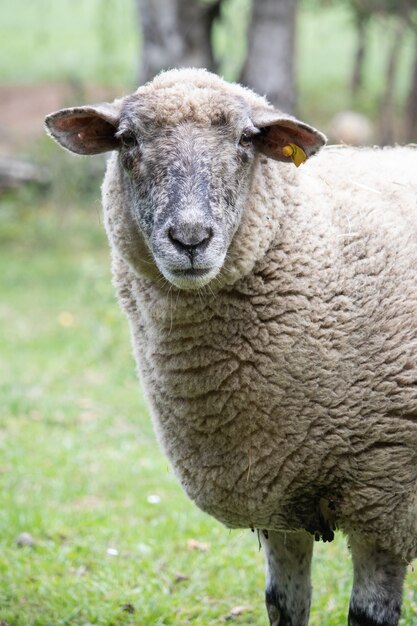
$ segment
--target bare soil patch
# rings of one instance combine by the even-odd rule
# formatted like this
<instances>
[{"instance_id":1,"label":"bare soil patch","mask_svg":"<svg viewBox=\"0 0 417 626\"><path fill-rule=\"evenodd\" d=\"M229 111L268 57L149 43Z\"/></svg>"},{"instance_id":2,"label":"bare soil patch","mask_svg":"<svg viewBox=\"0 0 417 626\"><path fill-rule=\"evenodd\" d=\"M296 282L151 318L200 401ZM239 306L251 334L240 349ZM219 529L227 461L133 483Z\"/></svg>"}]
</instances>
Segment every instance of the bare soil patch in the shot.
<instances>
[{"instance_id":1,"label":"bare soil patch","mask_svg":"<svg viewBox=\"0 0 417 626\"><path fill-rule=\"evenodd\" d=\"M49 113L63 107L112 99L120 94L120 89L97 86L85 86L77 84L59 83L47 84L21 85L0 85L0 155L19 155L23 156L28 153L33 142L44 133L43 125L45 116Z\"/></svg>"}]
</instances>

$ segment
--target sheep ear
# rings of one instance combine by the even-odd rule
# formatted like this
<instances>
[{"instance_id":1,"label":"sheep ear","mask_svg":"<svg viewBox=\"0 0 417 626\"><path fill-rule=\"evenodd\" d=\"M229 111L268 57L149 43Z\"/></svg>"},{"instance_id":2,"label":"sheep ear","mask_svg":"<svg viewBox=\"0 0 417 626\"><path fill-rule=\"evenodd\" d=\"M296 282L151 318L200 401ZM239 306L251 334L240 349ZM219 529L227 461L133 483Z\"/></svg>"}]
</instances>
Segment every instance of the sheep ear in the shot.
<instances>
[{"instance_id":1,"label":"sheep ear","mask_svg":"<svg viewBox=\"0 0 417 626\"><path fill-rule=\"evenodd\" d=\"M65 148L75 153L83 155L91 155L117 149L120 141L115 136L119 121L119 107L115 104L104 103L97 105L62 109L47 116L45 120L46 129L49 135Z\"/></svg>"},{"instance_id":2,"label":"sheep ear","mask_svg":"<svg viewBox=\"0 0 417 626\"><path fill-rule=\"evenodd\" d=\"M311 126L291 116L287 116L275 110L263 111L259 114L254 116L253 124L262 131L255 139L255 144L258 150L267 156L279 161L289 162L293 162L298 166L308 158L314 154L326 143L327 139L325 135Z\"/></svg>"}]
</instances>

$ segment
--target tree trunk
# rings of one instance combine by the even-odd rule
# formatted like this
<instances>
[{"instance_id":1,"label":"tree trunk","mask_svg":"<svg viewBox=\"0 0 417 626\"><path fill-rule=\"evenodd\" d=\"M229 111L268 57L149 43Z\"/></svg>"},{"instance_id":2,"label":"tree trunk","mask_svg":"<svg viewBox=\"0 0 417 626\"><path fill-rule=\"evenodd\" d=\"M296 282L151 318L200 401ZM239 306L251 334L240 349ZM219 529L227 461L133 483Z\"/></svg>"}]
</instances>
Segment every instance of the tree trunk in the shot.
<instances>
[{"instance_id":1,"label":"tree trunk","mask_svg":"<svg viewBox=\"0 0 417 626\"><path fill-rule=\"evenodd\" d=\"M29 162L19 160L13 157L0 156L0 191L14 189L29 183L32 183L42 187L50 183L50 176L45 168Z\"/></svg>"},{"instance_id":2,"label":"tree trunk","mask_svg":"<svg viewBox=\"0 0 417 626\"><path fill-rule=\"evenodd\" d=\"M356 22L357 40L357 45L355 55L351 84L351 92L353 99L357 95L363 84L363 70L366 51L367 38L369 22L369 18L361 16Z\"/></svg>"},{"instance_id":3,"label":"tree trunk","mask_svg":"<svg viewBox=\"0 0 417 626\"><path fill-rule=\"evenodd\" d=\"M140 82L145 82L162 70L177 67L205 67L212 70L216 70L212 47L211 32L213 21L218 16L221 0L216 0L210 4L199 2L195 0L136 0L141 24L143 44L140 74Z\"/></svg>"},{"instance_id":4,"label":"tree trunk","mask_svg":"<svg viewBox=\"0 0 417 626\"><path fill-rule=\"evenodd\" d=\"M286 112L293 113L295 106L295 91L294 68L296 0L253 0L252 17L248 33L248 55L241 76L241 82L249 86L259 93L265 94L274 105Z\"/></svg>"},{"instance_id":5,"label":"tree trunk","mask_svg":"<svg viewBox=\"0 0 417 626\"><path fill-rule=\"evenodd\" d=\"M380 118L380 143L383 145L391 144L394 140L395 135L394 120L395 94L395 86L399 54L404 37L404 33L407 27L406 21L401 20L395 32L388 59L386 80L385 85L385 89L381 103Z\"/></svg>"},{"instance_id":6,"label":"tree trunk","mask_svg":"<svg viewBox=\"0 0 417 626\"><path fill-rule=\"evenodd\" d=\"M405 130L406 134L405 138L407 142L417 142L417 33L414 38L414 59L413 61L411 78L406 110L406 126Z\"/></svg>"}]
</instances>

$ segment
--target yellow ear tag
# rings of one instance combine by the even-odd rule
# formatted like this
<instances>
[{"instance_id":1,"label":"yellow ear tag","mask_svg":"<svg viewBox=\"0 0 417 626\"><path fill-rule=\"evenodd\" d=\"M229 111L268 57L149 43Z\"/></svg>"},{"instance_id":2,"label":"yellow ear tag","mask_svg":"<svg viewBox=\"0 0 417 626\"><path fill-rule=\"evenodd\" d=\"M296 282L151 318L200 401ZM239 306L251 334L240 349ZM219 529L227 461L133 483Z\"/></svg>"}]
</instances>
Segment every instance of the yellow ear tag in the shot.
<instances>
[{"instance_id":1,"label":"yellow ear tag","mask_svg":"<svg viewBox=\"0 0 417 626\"><path fill-rule=\"evenodd\" d=\"M286 157L290 157L294 164L298 167L307 160L307 156L303 149L299 146L293 143L290 143L282 148L282 154Z\"/></svg>"}]
</instances>

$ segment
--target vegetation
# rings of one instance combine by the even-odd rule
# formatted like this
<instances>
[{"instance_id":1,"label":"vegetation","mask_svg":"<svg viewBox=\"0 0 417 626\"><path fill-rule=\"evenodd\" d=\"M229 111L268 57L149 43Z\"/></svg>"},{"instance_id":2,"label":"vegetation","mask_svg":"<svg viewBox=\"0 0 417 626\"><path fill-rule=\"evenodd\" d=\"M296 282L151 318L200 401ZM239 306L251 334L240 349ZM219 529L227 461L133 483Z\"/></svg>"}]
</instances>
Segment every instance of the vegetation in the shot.
<instances>
[{"instance_id":1,"label":"vegetation","mask_svg":"<svg viewBox=\"0 0 417 626\"><path fill-rule=\"evenodd\" d=\"M8 54L1 57L0 64L0 83L19 83L46 81L65 81L128 84L134 80L135 62L138 55L138 41L134 5L131 0L83 0L75 2L70 0L60 0L56 3L49 0L36 0L18 8L11 3L4 1L0 2L0 35Z\"/></svg>"},{"instance_id":2,"label":"vegetation","mask_svg":"<svg viewBox=\"0 0 417 626\"><path fill-rule=\"evenodd\" d=\"M0 228L0 324L0 356L2 410L0 428L1 461L0 466L0 623L4 626L78 626L99 625L170 626L266 623L263 602L263 555L258 553L257 537L249 531L229 531L199 511L184 495L157 445L135 376L126 323L116 306L109 271L109 256L100 218L98 190L90 197L90 210L68 204L65 213L27 191L14 198L3 198ZM312 626L340 626L345 620L351 583L350 561L343 537L330 544L317 544L314 564ZM412 591L417 575L409 573L403 625L413 624L417 617L417 595Z\"/></svg>"}]
</instances>

